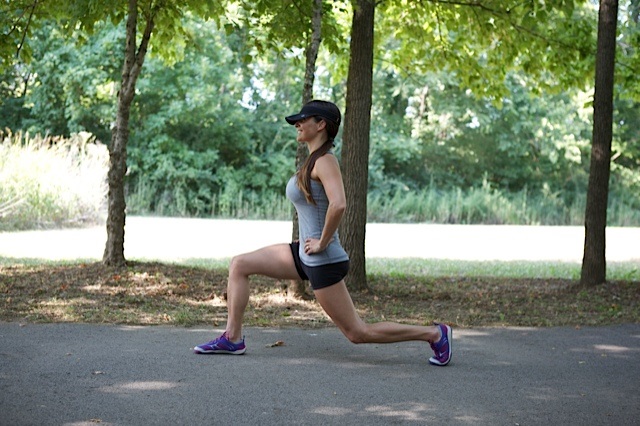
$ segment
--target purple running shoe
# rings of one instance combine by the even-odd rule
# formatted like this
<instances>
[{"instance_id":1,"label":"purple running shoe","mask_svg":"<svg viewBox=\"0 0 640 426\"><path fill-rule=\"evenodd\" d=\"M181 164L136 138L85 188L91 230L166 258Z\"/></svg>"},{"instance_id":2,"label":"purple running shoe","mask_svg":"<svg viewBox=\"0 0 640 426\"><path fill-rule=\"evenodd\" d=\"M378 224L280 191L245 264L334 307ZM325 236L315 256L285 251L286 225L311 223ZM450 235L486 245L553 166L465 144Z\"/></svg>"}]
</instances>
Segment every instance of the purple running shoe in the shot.
<instances>
[{"instance_id":1,"label":"purple running shoe","mask_svg":"<svg viewBox=\"0 0 640 426\"><path fill-rule=\"evenodd\" d=\"M441 337L439 341L431 344L430 345L435 355L429 359L429 362L434 365L443 366L447 365L451 361L452 353L452 331L451 327L445 324L441 324L435 323L440 329L441 333Z\"/></svg>"},{"instance_id":2,"label":"purple running shoe","mask_svg":"<svg viewBox=\"0 0 640 426\"><path fill-rule=\"evenodd\" d=\"M221 336L209 342L194 347L194 352L197 354L227 354L240 355L245 353L246 349L244 338L238 343L233 343L227 338L226 331Z\"/></svg>"}]
</instances>

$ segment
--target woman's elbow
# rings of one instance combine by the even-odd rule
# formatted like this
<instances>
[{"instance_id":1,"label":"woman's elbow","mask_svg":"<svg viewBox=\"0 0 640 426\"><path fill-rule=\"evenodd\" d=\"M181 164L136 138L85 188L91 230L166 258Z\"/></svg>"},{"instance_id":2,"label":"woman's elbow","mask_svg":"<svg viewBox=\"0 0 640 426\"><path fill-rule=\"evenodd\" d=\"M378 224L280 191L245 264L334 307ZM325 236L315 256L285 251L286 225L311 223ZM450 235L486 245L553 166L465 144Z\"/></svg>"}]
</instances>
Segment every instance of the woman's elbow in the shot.
<instances>
[{"instance_id":1,"label":"woman's elbow","mask_svg":"<svg viewBox=\"0 0 640 426\"><path fill-rule=\"evenodd\" d=\"M336 201L331 203L331 209L336 213L340 215L344 214L346 210L346 201L344 200L339 200L341 201Z\"/></svg>"}]
</instances>

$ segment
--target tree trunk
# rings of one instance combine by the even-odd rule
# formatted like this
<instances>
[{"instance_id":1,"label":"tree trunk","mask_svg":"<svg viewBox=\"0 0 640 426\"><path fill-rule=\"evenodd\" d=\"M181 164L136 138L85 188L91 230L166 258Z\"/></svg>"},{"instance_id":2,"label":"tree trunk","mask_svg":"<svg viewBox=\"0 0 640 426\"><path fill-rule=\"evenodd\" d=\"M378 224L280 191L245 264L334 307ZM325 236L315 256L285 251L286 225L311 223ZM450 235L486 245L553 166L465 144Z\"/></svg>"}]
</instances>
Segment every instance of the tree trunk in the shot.
<instances>
[{"instance_id":1,"label":"tree trunk","mask_svg":"<svg viewBox=\"0 0 640 426\"><path fill-rule=\"evenodd\" d=\"M126 206L124 194L124 177L126 173L126 159L127 153L126 146L128 135L129 108L119 98L116 125L112 132L111 146L109 146L110 162L108 173L108 199L107 240L103 257L103 264L113 266L124 266L126 262L124 255L124 244L125 210Z\"/></svg>"},{"instance_id":2,"label":"tree trunk","mask_svg":"<svg viewBox=\"0 0 640 426\"><path fill-rule=\"evenodd\" d=\"M315 76L317 58L321 40L322 8L322 0L314 0L314 7L312 19L312 30L311 39L308 45L305 53L306 59L305 73L302 98L302 106L313 99L313 87ZM291 280L288 287L288 296L302 298L306 298L306 286L303 280ZM306 145L300 142L297 147L296 156L296 171L302 166L308 154ZM299 225L297 213L294 211L292 231L292 240L297 240L299 237Z\"/></svg>"},{"instance_id":3,"label":"tree trunk","mask_svg":"<svg viewBox=\"0 0 640 426\"><path fill-rule=\"evenodd\" d=\"M372 94L374 15L376 3L372 0L356 0L354 4L350 46L350 60L348 72L342 155L343 169L347 207L340 231L341 239L352 263L350 273L347 277L347 285L352 290L367 290L365 254L365 238L367 214L368 169Z\"/></svg>"},{"instance_id":4,"label":"tree trunk","mask_svg":"<svg viewBox=\"0 0 640 426\"><path fill-rule=\"evenodd\" d=\"M137 12L137 0L129 0L129 8L126 29L125 56L120 89L118 93L118 107L115 127L112 131L112 140L109 148L110 156L110 164L108 174L108 199L107 240L103 256L103 264L113 266L123 266L127 263L124 254L124 242L126 207L124 192L124 179L126 172L127 146L129 134L129 127L130 107L135 94L135 85L143 64L154 23L154 13L148 17L144 33L137 53L136 54Z\"/></svg>"},{"instance_id":5,"label":"tree trunk","mask_svg":"<svg viewBox=\"0 0 640 426\"><path fill-rule=\"evenodd\" d=\"M593 125L593 136L589 179L585 217L585 241L580 283L586 286L597 285L606 282L606 265L605 240L610 171L613 111L613 96L618 0L600 0L596 62Z\"/></svg>"}]
</instances>

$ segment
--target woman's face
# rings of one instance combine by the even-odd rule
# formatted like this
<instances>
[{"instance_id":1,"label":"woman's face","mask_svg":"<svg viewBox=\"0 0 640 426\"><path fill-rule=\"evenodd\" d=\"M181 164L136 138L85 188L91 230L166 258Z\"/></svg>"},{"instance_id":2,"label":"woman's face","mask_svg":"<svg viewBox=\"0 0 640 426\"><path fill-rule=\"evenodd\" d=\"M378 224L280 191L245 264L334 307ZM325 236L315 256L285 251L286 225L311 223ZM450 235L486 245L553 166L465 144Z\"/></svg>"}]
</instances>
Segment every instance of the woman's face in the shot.
<instances>
[{"instance_id":1,"label":"woman's face","mask_svg":"<svg viewBox=\"0 0 640 426\"><path fill-rule=\"evenodd\" d=\"M316 121L316 117L308 117L296 122L295 126L297 130L297 142L308 142L313 140L321 131L321 125L322 121Z\"/></svg>"}]
</instances>

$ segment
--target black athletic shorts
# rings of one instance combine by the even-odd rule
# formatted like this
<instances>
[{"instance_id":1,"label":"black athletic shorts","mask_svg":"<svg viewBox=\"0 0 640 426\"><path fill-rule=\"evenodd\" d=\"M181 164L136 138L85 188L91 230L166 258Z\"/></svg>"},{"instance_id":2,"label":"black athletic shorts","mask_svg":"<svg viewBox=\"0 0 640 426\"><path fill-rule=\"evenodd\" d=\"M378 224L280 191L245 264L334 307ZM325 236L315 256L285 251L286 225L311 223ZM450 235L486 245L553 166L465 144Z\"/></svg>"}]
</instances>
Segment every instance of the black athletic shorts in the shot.
<instances>
[{"instance_id":1,"label":"black athletic shorts","mask_svg":"<svg viewBox=\"0 0 640 426\"><path fill-rule=\"evenodd\" d=\"M349 260L345 261L312 267L305 265L301 260L299 254L299 248L300 244L297 241L290 244L295 266L299 275L302 280L309 281L314 291L323 288L328 287L341 281L347 275L349 268Z\"/></svg>"}]
</instances>

